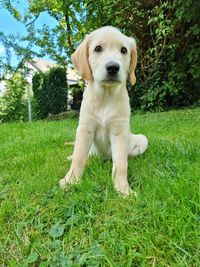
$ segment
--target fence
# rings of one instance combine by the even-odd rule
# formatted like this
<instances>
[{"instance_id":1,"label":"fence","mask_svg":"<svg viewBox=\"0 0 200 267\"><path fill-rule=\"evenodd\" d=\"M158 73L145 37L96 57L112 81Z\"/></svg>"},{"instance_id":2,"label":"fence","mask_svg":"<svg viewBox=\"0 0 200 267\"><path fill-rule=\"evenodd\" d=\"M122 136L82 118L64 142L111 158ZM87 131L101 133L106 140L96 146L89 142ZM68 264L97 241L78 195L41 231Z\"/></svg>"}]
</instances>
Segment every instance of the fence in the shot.
<instances>
[{"instance_id":1,"label":"fence","mask_svg":"<svg viewBox=\"0 0 200 267\"><path fill-rule=\"evenodd\" d=\"M54 116L58 114L63 113L72 109L79 110L82 97L82 90L81 92L80 87L77 83L71 87L67 86L66 72L65 68L52 68L49 72L45 73L37 73L33 76L32 80L32 84L26 82L19 74L15 74L12 78L7 81L5 88L3 92L0 96L0 122L23 121L41 120L46 119L50 116Z\"/></svg>"}]
</instances>

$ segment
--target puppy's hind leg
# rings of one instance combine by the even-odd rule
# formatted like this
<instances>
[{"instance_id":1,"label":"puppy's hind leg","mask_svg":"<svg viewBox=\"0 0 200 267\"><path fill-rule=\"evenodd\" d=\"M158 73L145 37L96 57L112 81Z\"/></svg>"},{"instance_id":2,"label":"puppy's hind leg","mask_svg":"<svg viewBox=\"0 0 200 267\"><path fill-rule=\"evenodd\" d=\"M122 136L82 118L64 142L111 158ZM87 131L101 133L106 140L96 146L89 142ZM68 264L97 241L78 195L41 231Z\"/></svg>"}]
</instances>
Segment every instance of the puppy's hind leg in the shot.
<instances>
[{"instance_id":1,"label":"puppy's hind leg","mask_svg":"<svg viewBox=\"0 0 200 267\"><path fill-rule=\"evenodd\" d=\"M129 150L129 155L132 156L137 156L142 154L146 151L148 144L148 140L145 135L139 134L131 134Z\"/></svg>"}]
</instances>

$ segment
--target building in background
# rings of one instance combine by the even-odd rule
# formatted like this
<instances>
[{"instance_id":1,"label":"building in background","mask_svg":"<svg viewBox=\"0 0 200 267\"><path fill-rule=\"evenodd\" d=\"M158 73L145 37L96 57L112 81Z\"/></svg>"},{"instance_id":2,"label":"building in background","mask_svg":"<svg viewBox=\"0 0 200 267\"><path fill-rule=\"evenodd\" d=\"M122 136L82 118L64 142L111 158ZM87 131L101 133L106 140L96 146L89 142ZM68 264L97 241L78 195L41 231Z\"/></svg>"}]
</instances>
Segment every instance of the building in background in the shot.
<instances>
[{"instance_id":1,"label":"building in background","mask_svg":"<svg viewBox=\"0 0 200 267\"><path fill-rule=\"evenodd\" d=\"M25 62L25 66L29 69L28 73L26 76L27 83L30 85L32 82L32 77L33 77L35 73L42 72L46 72L50 70L52 68L60 66L56 63L52 61L42 59L38 58L34 58L30 60L28 60ZM67 71L67 84L68 88L67 103L67 109L70 110L72 105L73 105L73 96L72 91L70 88L70 87L79 85L80 78L75 70L68 68Z\"/></svg>"},{"instance_id":2,"label":"building in background","mask_svg":"<svg viewBox=\"0 0 200 267\"><path fill-rule=\"evenodd\" d=\"M32 83L32 79L35 73L43 72L42 73L49 71L52 68L60 66L57 63L52 61L39 58L33 58L33 59L25 61L25 65L28 69L28 71L26 75L25 76L27 83L30 86ZM72 87L77 86L75 87L79 87L80 78L75 70L68 68L66 73L67 77L68 95L67 99L68 105L68 109L71 109L72 103L73 105L73 100ZM0 97L2 96L5 90L6 82L5 80L1 80L0 83Z\"/></svg>"},{"instance_id":3,"label":"building in background","mask_svg":"<svg viewBox=\"0 0 200 267\"><path fill-rule=\"evenodd\" d=\"M27 60L25 63L25 65L29 70L28 74L26 75L26 79L29 84L32 84L32 78L35 73L42 72L46 72L50 70L51 68L59 66L58 65L58 64L52 61L38 58L34 58L31 60ZM70 86L77 85L79 84L80 78L75 70L68 68L67 71L67 83L69 90L70 88ZM0 83L0 96L2 96L5 89L6 80L1 80Z\"/></svg>"},{"instance_id":4,"label":"building in background","mask_svg":"<svg viewBox=\"0 0 200 267\"><path fill-rule=\"evenodd\" d=\"M50 70L51 68L58 67L58 64L52 61L42 59L38 58L33 58L32 60L28 60L25 62L25 66L29 69L29 73L28 74L26 77L27 82L30 84L32 83L32 78L35 73L42 72L46 72ZM78 84L80 79L78 75L74 69L68 68L67 71L67 82L69 89L70 87L70 86Z\"/></svg>"},{"instance_id":5,"label":"building in background","mask_svg":"<svg viewBox=\"0 0 200 267\"><path fill-rule=\"evenodd\" d=\"M0 83L0 98L3 94L5 89L6 83L6 81L5 80L1 80Z\"/></svg>"}]
</instances>

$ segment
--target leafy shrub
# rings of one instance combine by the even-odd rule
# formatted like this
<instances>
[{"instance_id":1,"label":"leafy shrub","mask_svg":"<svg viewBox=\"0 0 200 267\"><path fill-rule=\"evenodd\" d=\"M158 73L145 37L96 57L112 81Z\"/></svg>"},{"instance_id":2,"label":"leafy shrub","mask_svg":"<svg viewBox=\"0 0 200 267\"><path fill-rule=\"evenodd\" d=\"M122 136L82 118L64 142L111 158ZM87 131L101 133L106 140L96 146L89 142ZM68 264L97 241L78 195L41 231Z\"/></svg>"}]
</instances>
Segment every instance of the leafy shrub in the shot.
<instances>
[{"instance_id":1,"label":"leafy shrub","mask_svg":"<svg viewBox=\"0 0 200 267\"><path fill-rule=\"evenodd\" d=\"M133 88L129 87L130 103L133 108L141 108L145 110L161 110L173 107L180 107L199 103L200 99L200 87L199 83L200 77L200 73L199 69L200 63L200 44L199 40L200 30L199 24L200 2L196 0L154 1L135 1L129 0L125 1L119 0L100 0L95 6L92 1L88 1L87 8L86 26L88 31L104 25L112 25L117 27L123 31L126 35L136 37L138 49L137 83Z\"/></svg>"},{"instance_id":2,"label":"leafy shrub","mask_svg":"<svg viewBox=\"0 0 200 267\"><path fill-rule=\"evenodd\" d=\"M56 67L58 68L53 68L49 71L47 81L48 93L47 91L49 110L50 108L50 114L57 114L66 110L67 106L67 86L66 73L66 69L61 67Z\"/></svg>"},{"instance_id":3,"label":"leafy shrub","mask_svg":"<svg viewBox=\"0 0 200 267\"><path fill-rule=\"evenodd\" d=\"M34 103L33 112L36 116L36 118L43 119L47 117L49 112L48 102L46 98L46 93L45 91L46 87L45 83L46 84L47 75L43 73L35 73L32 79L32 85L34 96Z\"/></svg>"},{"instance_id":4,"label":"leafy shrub","mask_svg":"<svg viewBox=\"0 0 200 267\"><path fill-rule=\"evenodd\" d=\"M15 73L6 83L6 88L4 94L0 99L0 122L20 121L24 121L28 119L27 103L26 90L26 83L25 79L20 76L20 74Z\"/></svg>"},{"instance_id":5,"label":"leafy shrub","mask_svg":"<svg viewBox=\"0 0 200 267\"><path fill-rule=\"evenodd\" d=\"M37 118L42 119L46 118L51 114L55 115L61 112L66 111L67 103L67 90L66 71L65 69L61 67L56 67L58 68L52 68L49 72L45 73L36 73L33 77L32 82L33 86L33 90L35 101L35 108L34 108Z\"/></svg>"}]
</instances>

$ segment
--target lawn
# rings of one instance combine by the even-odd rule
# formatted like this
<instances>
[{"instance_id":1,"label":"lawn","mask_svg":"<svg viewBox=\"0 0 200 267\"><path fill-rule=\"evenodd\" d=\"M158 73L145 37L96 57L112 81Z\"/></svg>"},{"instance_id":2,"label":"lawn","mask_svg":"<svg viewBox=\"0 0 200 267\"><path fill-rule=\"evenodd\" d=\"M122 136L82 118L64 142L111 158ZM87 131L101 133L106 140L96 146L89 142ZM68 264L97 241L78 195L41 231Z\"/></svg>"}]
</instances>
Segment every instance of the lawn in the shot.
<instances>
[{"instance_id":1,"label":"lawn","mask_svg":"<svg viewBox=\"0 0 200 267\"><path fill-rule=\"evenodd\" d=\"M147 266L200 266L200 108L159 113L135 114L131 119L131 129L135 129L135 133L143 133L149 138L149 148L145 154L135 159L130 158L128 175L130 184L138 194L137 199L133 197L122 198L114 191L111 179L111 161L103 163L98 157L90 159L80 184L70 187L67 192L61 191L58 186L58 182L65 174L70 164L65 158L72 153L73 147L64 145L65 141L73 141L78 120L70 120L51 122L0 124L0 266L60 266L112 266L116 267Z\"/></svg>"}]
</instances>

